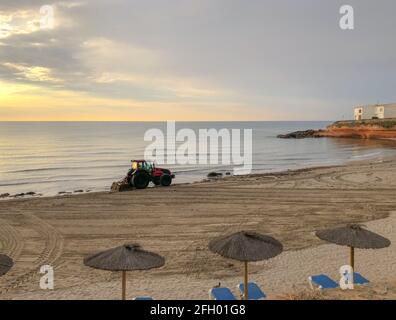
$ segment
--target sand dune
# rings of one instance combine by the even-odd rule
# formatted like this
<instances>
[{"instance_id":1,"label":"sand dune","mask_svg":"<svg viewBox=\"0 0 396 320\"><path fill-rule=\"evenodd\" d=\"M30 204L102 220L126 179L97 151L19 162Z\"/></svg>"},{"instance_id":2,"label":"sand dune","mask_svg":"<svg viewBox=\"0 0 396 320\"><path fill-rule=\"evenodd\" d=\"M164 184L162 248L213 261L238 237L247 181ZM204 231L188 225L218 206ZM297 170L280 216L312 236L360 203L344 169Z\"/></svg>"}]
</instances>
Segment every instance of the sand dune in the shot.
<instances>
[{"instance_id":1,"label":"sand dune","mask_svg":"<svg viewBox=\"0 0 396 320\"><path fill-rule=\"evenodd\" d=\"M226 178L216 181L120 193L100 193L48 198L0 201L0 252L10 255L17 262L10 273L0 279L0 299L118 299L120 295L120 274L93 270L82 265L83 256L92 252L127 243L137 243L166 257L167 263L163 268L147 272L128 273L128 298L147 293L158 299L206 299L209 288L220 281L233 289L241 279L242 269L240 263L218 257L207 250L207 243L215 236L240 230L253 230L274 236L284 244L286 252L271 261L251 264L251 276L273 298L308 288L306 279L311 274L324 272L336 278L338 268L347 261L348 252L346 248L324 244L312 234L317 229L353 222L366 223L372 229L390 238L395 243L396 216L392 214L396 209L396 158L384 161L358 162L339 167L319 168L272 174ZM356 261L357 269L377 284L394 282L396 250L392 247L376 251L357 251ZM55 291L44 291L39 288L39 268L46 263L55 267Z\"/></svg>"}]
</instances>

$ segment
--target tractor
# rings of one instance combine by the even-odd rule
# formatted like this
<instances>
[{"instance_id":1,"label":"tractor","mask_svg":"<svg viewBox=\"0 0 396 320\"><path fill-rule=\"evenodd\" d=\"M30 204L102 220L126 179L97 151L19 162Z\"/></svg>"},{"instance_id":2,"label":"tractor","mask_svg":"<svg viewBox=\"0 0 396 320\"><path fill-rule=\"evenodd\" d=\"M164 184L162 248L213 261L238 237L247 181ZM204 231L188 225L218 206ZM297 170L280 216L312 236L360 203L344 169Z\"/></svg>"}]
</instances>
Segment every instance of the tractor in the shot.
<instances>
[{"instance_id":1,"label":"tractor","mask_svg":"<svg viewBox=\"0 0 396 320\"><path fill-rule=\"evenodd\" d=\"M170 170L156 167L154 163L143 160L132 160L132 167L129 171L126 178L130 185L138 189L146 189L151 180L156 186L163 186L167 187L171 185L172 181L175 177Z\"/></svg>"}]
</instances>

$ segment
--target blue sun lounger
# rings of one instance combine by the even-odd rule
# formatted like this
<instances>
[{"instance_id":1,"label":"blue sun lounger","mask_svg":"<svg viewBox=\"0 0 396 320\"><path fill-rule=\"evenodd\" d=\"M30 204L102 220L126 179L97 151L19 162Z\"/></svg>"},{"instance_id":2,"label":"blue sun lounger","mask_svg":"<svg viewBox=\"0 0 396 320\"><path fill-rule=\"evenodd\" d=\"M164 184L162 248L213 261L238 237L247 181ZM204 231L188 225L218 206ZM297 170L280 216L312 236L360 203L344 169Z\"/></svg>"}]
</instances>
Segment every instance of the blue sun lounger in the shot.
<instances>
[{"instance_id":1,"label":"blue sun lounger","mask_svg":"<svg viewBox=\"0 0 396 320\"><path fill-rule=\"evenodd\" d=\"M229 288L221 287L216 287L209 290L209 295L211 299L216 300L237 300L236 298L230 290Z\"/></svg>"},{"instance_id":2,"label":"blue sun lounger","mask_svg":"<svg viewBox=\"0 0 396 320\"><path fill-rule=\"evenodd\" d=\"M364 285L369 283L369 280L365 278L360 274L356 272L354 272L354 284L360 285Z\"/></svg>"},{"instance_id":3,"label":"blue sun lounger","mask_svg":"<svg viewBox=\"0 0 396 320\"><path fill-rule=\"evenodd\" d=\"M338 288L340 284L336 282L327 276L328 275L320 274L322 275L311 276L308 278L311 288L314 289L314 285L315 285L320 289L329 289ZM354 284L359 285L364 285L370 283L368 282L370 281L363 277L360 273L354 272Z\"/></svg>"},{"instance_id":4,"label":"blue sun lounger","mask_svg":"<svg viewBox=\"0 0 396 320\"><path fill-rule=\"evenodd\" d=\"M249 282L248 285L248 300L261 300L266 299L266 295L260 288L257 284L253 282ZM243 297L244 293L244 283L240 283L238 286L238 288L240 292L242 297Z\"/></svg>"},{"instance_id":5,"label":"blue sun lounger","mask_svg":"<svg viewBox=\"0 0 396 320\"><path fill-rule=\"evenodd\" d=\"M314 285L315 285L320 289L329 289L338 288L339 286L340 285L326 275L322 274L318 275L316 275L308 277L308 280L312 289L314 289Z\"/></svg>"},{"instance_id":6,"label":"blue sun lounger","mask_svg":"<svg viewBox=\"0 0 396 320\"><path fill-rule=\"evenodd\" d=\"M138 297L135 297L134 300L143 301L147 301L154 300L152 297L146 296L142 296Z\"/></svg>"}]
</instances>

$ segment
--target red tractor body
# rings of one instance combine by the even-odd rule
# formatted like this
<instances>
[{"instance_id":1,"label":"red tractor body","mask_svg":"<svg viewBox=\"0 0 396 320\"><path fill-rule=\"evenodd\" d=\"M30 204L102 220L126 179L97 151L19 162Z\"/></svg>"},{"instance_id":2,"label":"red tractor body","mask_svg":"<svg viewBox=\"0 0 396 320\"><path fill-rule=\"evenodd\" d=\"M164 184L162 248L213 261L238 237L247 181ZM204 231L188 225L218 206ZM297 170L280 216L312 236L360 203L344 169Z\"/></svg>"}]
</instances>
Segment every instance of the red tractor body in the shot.
<instances>
[{"instance_id":1,"label":"red tractor body","mask_svg":"<svg viewBox=\"0 0 396 320\"><path fill-rule=\"evenodd\" d=\"M130 185L139 189L143 189L147 187L150 182L152 182L156 185L166 186L170 186L175 176L170 170L156 167L154 163L143 160L132 160L132 167L129 171L127 175L127 179Z\"/></svg>"}]
</instances>

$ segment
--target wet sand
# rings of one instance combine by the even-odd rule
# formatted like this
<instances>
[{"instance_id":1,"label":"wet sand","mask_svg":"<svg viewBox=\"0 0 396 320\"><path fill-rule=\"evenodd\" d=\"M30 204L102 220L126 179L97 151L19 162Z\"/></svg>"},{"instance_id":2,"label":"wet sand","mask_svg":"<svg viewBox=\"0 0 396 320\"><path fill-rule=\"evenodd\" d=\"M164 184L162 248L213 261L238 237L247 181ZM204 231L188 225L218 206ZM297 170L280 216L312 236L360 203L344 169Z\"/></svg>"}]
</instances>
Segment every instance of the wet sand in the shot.
<instances>
[{"instance_id":1,"label":"wet sand","mask_svg":"<svg viewBox=\"0 0 396 320\"><path fill-rule=\"evenodd\" d=\"M307 289L307 278L310 274L327 273L336 279L338 267L348 261L348 252L346 248L325 244L314 236L314 230L350 223L366 223L372 229L395 241L396 219L392 212L396 212L396 160L356 162L345 166L309 169L279 173L225 178L215 181L119 193L97 193L47 198L8 200L0 202L0 252L11 256L17 264L6 276L0 278L0 299L120 299L121 274L95 270L83 266L82 259L87 254L127 243L140 243L144 248L164 255L167 261L163 268L146 272L128 272L128 299L138 295L151 295L157 299L207 299L209 287L221 283L234 289L242 278L242 267L240 263L218 257L208 251L207 244L213 237L242 230L253 230L274 236L284 244L285 253L270 261L251 264L251 277L273 298ZM394 283L396 252L392 244L390 248L374 251L357 250L356 267L375 284ZM39 289L39 267L47 263L55 268L55 290L47 291Z\"/></svg>"}]
</instances>

